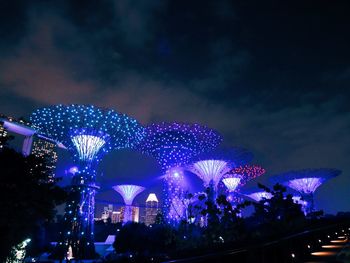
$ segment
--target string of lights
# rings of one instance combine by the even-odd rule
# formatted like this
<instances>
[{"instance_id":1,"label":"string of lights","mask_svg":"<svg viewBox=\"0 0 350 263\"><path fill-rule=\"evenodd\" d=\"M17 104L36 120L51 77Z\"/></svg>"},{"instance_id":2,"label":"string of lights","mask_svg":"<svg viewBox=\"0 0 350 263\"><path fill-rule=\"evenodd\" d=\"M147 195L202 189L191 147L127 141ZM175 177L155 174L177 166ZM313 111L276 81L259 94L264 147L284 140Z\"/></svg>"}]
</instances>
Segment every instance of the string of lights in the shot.
<instances>
[{"instance_id":1,"label":"string of lights","mask_svg":"<svg viewBox=\"0 0 350 263\"><path fill-rule=\"evenodd\" d=\"M182 212L179 212L180 208L176 200L183 198L185 184L183 170L180 168L189 163L191 159L201 153L212 150L221 143L222 137L215 131L199 124L176 123L164 123L152 124L146 127L146 137L139 145L138 150L153 157L157 160L163 171L165 180L164 189L165 200L163 210L167 217L171 221L178 221Z\"/></svg>"},{"instance_id":2,"label":"string of lights","mask_svg":"<svg viewBox=\"0 0 350 263\"><path fill-rule=\"evenodd\" d=\"M64 218L64 229L61 233L61 240L58 244L59 251L64 254L70 251L74 257L78 259L91 258L95 256L94 245L94 220L95 194L98 189L96 182L96 167L103 155L114 149L132 148L141 141L144 135L144 128L134 119L110 109L103 109L88 105L76 105L58 105L50 107L38 109L31 114L30 119L35 129L42 135L52 139L59 143L64 145L71 153L76 166L73 176L71 190L72 199L67 202Z\"/></svg>"}]
</instances>

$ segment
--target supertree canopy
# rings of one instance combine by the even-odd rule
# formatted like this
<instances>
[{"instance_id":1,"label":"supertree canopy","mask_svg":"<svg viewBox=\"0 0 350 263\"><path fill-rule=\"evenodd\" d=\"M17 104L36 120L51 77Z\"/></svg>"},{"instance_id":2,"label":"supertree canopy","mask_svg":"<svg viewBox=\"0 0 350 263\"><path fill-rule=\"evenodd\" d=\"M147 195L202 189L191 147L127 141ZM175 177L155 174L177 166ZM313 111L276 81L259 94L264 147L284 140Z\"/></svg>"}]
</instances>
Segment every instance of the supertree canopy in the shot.
<instances>
[{"instance_id":1,"label":"supertree canopy","mask_svg":"<svg viewBox=\"0 0 350 263\"><path fill-rule=\"evenodd\" d=\"M224 178L222 181L227 188L229 192L234 192L238 186L240 182L241 178L237 176L238 177L232 177Z\"/></svg>"},{"instance_id":2,"label":"supertree canopy","mask_svg":"<svg viewBox=\"0 0 350 263\"><path fill-rule=\"evenodd\" d=\"M204 161L199 161L190 166L189 170L198 176L203 182L205 187L209 187L210 184L213 184L214 188L216 188L224 173L225 174L229 169L228 165L227 167L227 162L223 160L202 160Z\"/></svg>"},{"instance_id":3,"label":"supertree canopy","mask_svg":"<svg viewBox=\"0 0 350 263\"><path fill-rule=\"evenodd\" d=\"M223 176L223 180L222 181L228 190L229 191L228 200L231 202L236 203L240 203L242 200L241 195L239 195L240 189L242 187L248 182L264 174L265 173L265 169L258 165L253 165L245 164L247 165L242 165L233 168ZM238 181L237 185L233 184L233 182L237 182ZM231 187L228 183L232 183ZM234 186L234 191L232 187L232 186Z\"/></svg>"},{"instance_id":4,"label":"supertree canopy","mask_svg":"<svg viewBox=\"0 0 350 263\"><path fill-rule=\"evenodd\" d=\"M207 153L199 157L201 160L195 162L189 166L189 170L193 173L197 175L203 182L205 187L213 187L213 192L216 196L217 186L224 174L234 167L238 167L249 162L253 158L253 154L245 149L237 147L235 147L228 149L223 149L217 150L208 154Z\"/></svg>"},{"instance_id":5,"label":"supertree canopy","mask_svg":"<svg viewBox=\"0 0 350 263\"><path fill-rule=\"evenodd\" d=\"M199 154L213 149L218 146L222 139L220 135L213 130L198 124L174 123L158 123L146 127L146 137L139 145L139 150L142 152L152 156L157 160L165 174L166 186L165 192L166 196L164 204L164 212L168 215L168 219L177 220L181 218L172 216L174 213L167 214L171 208L173 200L182 199L181 195L183 194L183 181L184 177L182 171L176 171L180 167L186 165L195 156Z\"/></svg>"},{"instance_id":6,"label":"supertree canopy","mask_svg":"<svg viewBox=\"0 0 350 263\"><path fill-rule=\"evenodd\" d=\"M235 167L228 172L225 176L225 178L233 177L237 177L237 176L241 178L240 182L240 186L242 186L244 185L251 180L258 177L263 175L266 171L265 169L258 165L250 165L246 164L246 165Z\"/></svg>"},{"instance_id":7,"label":"supertree canopy","mask_svg":"<svg viewBox=\"0 0 350 263\"><path fill-rule=\"evenodd\" d=\"M64 146L73 151L75 157L85 162L94 161L98 160L97 156L102 153L106 153L113 149L131 148L141 141L144 135L144 128L134 119L110 109L103 109L95 107L91 105L76 105L58 105L46 108L39 109L33 112L30 118L31 121L38 132L63 144Z\"/></svg>"},{"instance_id":8,"label":"supertree canopy","mask_svg":"<svg viewBox=\"0 0 350 263\"><path fill-rule=\"evenodd\" d=\"M50 138L62 144L73 154L73 158L77 168L72 180L72 199L67 204L64 219L65 225L65 229L62 233L61 242L59 242L60 250L64 254L71 248L74 258L78 259L94 257L93 230L95 198L95 193L98 188L95 181L96 175L95 167L102 155L114 149L128 148L133 147L140 142L144 135L144 129L136 120L112 110L106 109L101 109L93 106L81 105L59 105L50 107L39 109L32 113L30 119L38 133Z\"/></svg>"},{"instance_id":9,"label":"supertree canopy","mask_svg":"<svg viewBox=\"0 0 350 263\"><path fill-rule=\"evenodd\" d=\"M113 186L113 189L119 193L122 196L125 203L124 217L123 222L125 223L129 221L132 221L132 203L135 197L143 191L145 190L145 188L137 185L115 185L117 186Z\"/></svg>"},{"instance_id":10,"label":"supertree canopy","mask_svg":"<svg viewBox=\"0 0 350 263\"><path fill-rule=\"evenodd\" d=\"M252 192L248 194L244 194L248 197L258 202L262 200L263 198L268 199L270 199L272 196L272 194L264 191L258 191L256 192Z\"/></svg>"},{"instance_id":11,"label":"supertree canopy","mask_svg":"<svg viewBox=\"0 0 350 263\"><path fill-rule=\"evenodd\" d=\"M158 161L164 171L172 167L185 165L195 156L201 153L215 148L221 143L222 139L220 135L213 130L198 124L176 123L164 123L152 124L146 127L146 136L139 146L141 152L151 155Z\"/></svg>"},{"instance_id":12,"label":"supertree canopy","mask_svg":"<svg viewBox=\"0 0 350 263\"><path fill-rule=\"evenodd\" d=\"M306 209L306 213L310 213L310 212L314 211L314 202L313 195L317 188L325 182L330 179L339 175L341 172L340 170L332 169L303 169L305 170L292 171L276 175L270 178L273 183L279 183L284 185L300 193L303 198L307 203Z\"/></svg>"}]
</instances>

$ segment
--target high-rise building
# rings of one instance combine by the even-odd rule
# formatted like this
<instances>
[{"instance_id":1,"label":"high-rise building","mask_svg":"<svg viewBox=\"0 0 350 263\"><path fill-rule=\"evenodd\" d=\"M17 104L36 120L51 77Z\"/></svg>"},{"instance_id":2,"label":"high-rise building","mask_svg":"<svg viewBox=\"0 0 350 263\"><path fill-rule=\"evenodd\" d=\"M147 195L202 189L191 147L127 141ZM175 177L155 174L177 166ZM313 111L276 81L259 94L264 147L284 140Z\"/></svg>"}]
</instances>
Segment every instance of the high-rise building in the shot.
<instances>
[{"instance_id":1,"label":"high-rise building","mask_svg":"<svg viewBox=\"0 0 350 263\"><path fill-rule=\"evenodd\" d=\"M145 224L148 225L155 223L156 217L158 213L158 200L155 194L151 192L146 200L145 219Z\"/></svg>"},{"instance_id":2,"label":"high-rise building","mask_svg":"<svg viewBox=\"0 0 350 263\"><path fill-rule=\"evenodd\" d=\"M139 207L133 206L131 208L132 217L131 220L133 222L139 222L140 220L140 214L139 210L140 211ZM121 221L122 223L124 219L125 210L125 206L123 206L120 211L121 211L120 217Z\"/></svg>"},{"instance_id":3,"label":"high-rise building","mask_svg":"<svg viewBox=\"0 0 350 263\"><path fill-rule=\"evenodd\" d=\"M118 223L122 222L121 217L121 211L114 211L112 212L111 223Z\"/></svg>"},{"instance_id":4,"label":"high-rise building","mask_svg":"<svg viewBox=\"0 0 350 263\"><path fill-rule=\"evenodd\" d=\"M42 137L34 134L33 139L31 151L30 153L38 157L46 159L45 160L46 168L51 172L51 176L54 176L57 160L57 143L47 138Z\"/></svg>"},{"instance_id":5,"label":"high-rise building","mask_svg":"<svg viewBox=\"0 0 350 263\"><path fill-rule=\"evenodd\" d=\"M46 164L47 169L51 172L50 176L54 176L57 160L57 146L64 148L64 145L59 145L54 141L50 139L37 134L35 129L27 122L21 119L17 120L11 117L7 117L2 115L0 117L0 136L4 137L8 137L8 132L10 132L16 136L19 135L22 140L23 137L22 151L23 155L33 154L38 157L45 158Z\"/></svg>"}]
</instances>

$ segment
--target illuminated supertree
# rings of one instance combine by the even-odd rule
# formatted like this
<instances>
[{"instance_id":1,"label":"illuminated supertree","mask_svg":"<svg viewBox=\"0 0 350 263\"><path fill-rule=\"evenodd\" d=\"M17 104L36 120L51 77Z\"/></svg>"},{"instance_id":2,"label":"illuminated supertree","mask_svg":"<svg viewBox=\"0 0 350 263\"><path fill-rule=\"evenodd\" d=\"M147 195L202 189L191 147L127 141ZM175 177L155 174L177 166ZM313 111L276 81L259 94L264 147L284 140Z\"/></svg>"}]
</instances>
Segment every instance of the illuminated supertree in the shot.
<instances>
[{"instance_id":1,"label":"illuminated supertree","mask_svg":"<svg viewBox=\"0 0 350 263\"><path fill-rule=\"evenodd\" d=\"M240 183L241 179L239 176L234 177L233 175L233 177L229 177L225 178L222 180L224 184L227 188L229 192L234 192Z\"/></svg>"},{"instance_id":2,"label":"illuminated supertree","mask_svg":"<svg viewBox=\"0 0 350 263\"><path fill-rule=\"evenodd\" d=\"M268 199L270 199L272 196L272 194L268 192L264 191L253 191L249 193L247 193L244 195L256 201L257 202L261 201L263 198Z\"/></svg>"},{"instance_id":3,"label":"illuminated supertree","mask_svg":"<svg viewBox=\"0 0 350 263\"><path fill-rule=\"evenodd\" d=\"M229 201L233 202L234 203L238 203L242 201L242 198L237 194L241 191L239 190L250 181L257 177L261 176L266 172L265 169L258 165L251 165L245 164L247 165L243 165L236 167L235 167L223 176L224 177L222 181L227 188L229 192L229 196L228 197ZM228 184L224 181L234 183L232 182L237 182L239 177L239 183L235 186L234 184L232 185L236 187L234 189L228 185ZM227 181L227 179L231 180Z\"/></svg>"},{"instance_id":4,"label":"illuminated supertree","mask_svg":"<svg viewBox=\"0 0 350 263\"><path fill-rule=\"evenodd\" d=\"M137 121L123 114L118 113L114 110L102 109L93 106L79 105L58 105L50 107L39 109L33 112L30 118L34 126L38 131L42 135L53 139L64 146L72 153L73 159L77 168L72 180L72 187L71 192L72 200L67 203L64 219L65 229L62 233L61 241L59 243L61 253L66 253L71 246L73 256L78 259L94 257L93 229L95 200L94 202L95 193L98 188L96 185L96 166L103 155L114 149L130 148L135 146L144 136L144 128L139 125Z\"/></svg>"},{"instance_id":5,"label":"illuminated supertree","mask_svg":"<svg viewBox=\"0 0 350 263\"><path fill-rule=\"evenodd\" d=\"M231 203L234 199L234 198L233 194L236 190L240 183L241 179L239 176L234 176L232 177L224 178L222 181L228 190L229 194L228 199Z\"/></svg>"},{"instance_id":6,"label":"illuminated supertree","mask_svg":"<svg viewBox=\"0 0 350 263\"><path fill-rule=\"evenodd\" d=\"M165 192L166 196L163 211L171 221L177 221L181 218L183 214L181 206L181 201L185 186L183 170L179 167L186 165L195 156L203 152L211 150L218 146L222 139L218 133L211 129L197 124L175 123L161 123L149 125L146 129L146 137L139 145L139 150L144 153L153 156L159 163L165 176Z\"/></svg>"},{"instance_id":7,"label":"illuminated supertree","mask_svg":"<svg viewBox=\"0 0 350 263\"><path fill-rule=\"evenodd\" d=\"M145 188L140 186L134 185L115 185L117 186L113 186L113 189L119 193L123 198L125 204L124 217L123 222L125 223L129 221L132 221L132 203L135 197L143 191L145 190Z\"/></svg>"},{"instance_id":8,"label":"illuminated supertree","mask_svg":"<svg viewBox=\"0 0 350 263\"><path fill-rule=\"evenodd\" d=\"M194 163L187 168L193 173L197 175L203 181L204 187L210 187L213 196L209 197L215 200L217 190L217 186L224 174L228 173L228 171L234 167L238 167L252 160L253 154L245 149L243 148L233 147L235 148L218 150L200 157L201 160Z\"/></svg>"},{"instance_id":9,"label":"illuminated supertree","mask_svg":"<svg viewBox=\"0 0 350 263\"><path fill-rule=\"evenodd\" d=\"M305 211L307 214L314 211L314 200L313 196L318 187L328 180L339 175L341 172L340 170L330 169L306 169L304 170L292 171L276 175L270 178L273 183L279 183L288 187L300 193L300 194L306 203Z\"/></svg>"}]
</instances>

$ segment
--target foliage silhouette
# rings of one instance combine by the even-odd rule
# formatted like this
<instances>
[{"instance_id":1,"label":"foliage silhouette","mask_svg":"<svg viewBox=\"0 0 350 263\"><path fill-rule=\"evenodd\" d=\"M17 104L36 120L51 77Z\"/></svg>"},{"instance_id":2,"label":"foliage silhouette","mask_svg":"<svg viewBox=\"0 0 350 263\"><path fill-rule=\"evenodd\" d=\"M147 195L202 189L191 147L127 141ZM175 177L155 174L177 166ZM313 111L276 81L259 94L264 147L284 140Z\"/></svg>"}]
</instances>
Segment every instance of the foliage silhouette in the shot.
<instances>
[{"instance_id":1,"label":"foliage silhouette","mask_svg":"<svg viewBox=\"0 0 350 263\"><path fill-rule=\"evenodd\" d=\"M0 216L0 237L1 241L0 250L0 262L4 262L11 248L27 238L32 238L38 242L31 242L32 246L40 243L37 234L42 233L42 228L45 223L53 219L55 215L55 207L65 201L66 195L65 191L56 185L58 179L54 179L47 176L50 174L45 165L45 160L31 155L26 157L19 153L7 147L5 141L5 145L0 149L0 164L1 170L0 193L0 204L2 216Z\"/></svg>"}]
</instances>

